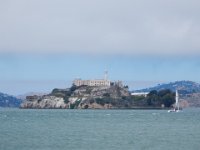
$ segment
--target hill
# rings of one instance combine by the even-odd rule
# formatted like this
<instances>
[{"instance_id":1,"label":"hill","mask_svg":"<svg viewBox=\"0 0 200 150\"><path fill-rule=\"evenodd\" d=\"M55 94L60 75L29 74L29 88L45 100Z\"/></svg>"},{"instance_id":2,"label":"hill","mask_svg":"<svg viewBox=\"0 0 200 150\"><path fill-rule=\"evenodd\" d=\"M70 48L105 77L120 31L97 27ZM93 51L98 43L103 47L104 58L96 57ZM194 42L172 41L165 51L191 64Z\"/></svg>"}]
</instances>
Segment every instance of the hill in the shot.
<instances>
[{"instance_id":1,"label":"hill","mask_svg":"<svg viewBox=\"0 0 200 150\"><path fill-rule=\"evenodd\" d=\"M199 93L200 91L200 84L192 81L175 81L177 82L173 82L162 84L160 84L156 86L152 87L139 90L133 91L136 92L149 92L153 90L155 90L159 91L165 89L170 89L171 91L175 91L176 89L178 90L180 94L185 94L183 95L194 93Z\"/></svg>"},{"instance_id":2,"label":"hill","mask_svg":"<svg viewBox=\"0 0 200 150\"><path fill-rule=\"evenodd\" d=\"M19 107L22 101L22 100L10 95L6 94L0 92L0 107Z\"/></svg>"},{"instance_id":3,"label":"hill","mask_svg":"<svg viewBox=\"0 0 200 150\"><path fill-rule=\"evenodd\" d=\"M153 90L155 90L159 91L165 89L169 89L173 91L178 90L180 99L180 104L181 102L182 107L200 107L200 84L192 81L175 81L177 82L172 82L164 84L156 85L158 86L143 89L134 91L135 92L149 92Z\"/></svg>"}]
</instances>

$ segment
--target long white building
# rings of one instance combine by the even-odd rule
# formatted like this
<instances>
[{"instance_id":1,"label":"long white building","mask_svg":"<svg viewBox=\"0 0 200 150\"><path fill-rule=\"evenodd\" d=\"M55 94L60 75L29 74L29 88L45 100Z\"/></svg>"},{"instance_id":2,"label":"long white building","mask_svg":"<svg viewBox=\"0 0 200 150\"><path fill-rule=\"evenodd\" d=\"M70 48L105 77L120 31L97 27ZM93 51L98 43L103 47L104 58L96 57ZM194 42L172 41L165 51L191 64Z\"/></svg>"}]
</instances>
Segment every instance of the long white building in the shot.
<instances>
[{"instance_id":1,"label":"long white building","mask_svg":"<svg viewBox=\"0 0 200 150\"><path fill-rule=\"evenodd\" d=\"M136 96L145 96L145 97L150 93L148 92L135 92L131 93L131 95Z\"/></svg>"},{"instance_id":2,"label":"long white building","mask_svg":"<svg viewBox=\"0 0 200 150\"><path fill-rule=\"evenodd\" d=\"M73 82L74 85L79 86L83 85L92 86L110 86L110 81L109 80L99 79L89 80L75 79Z\"/></svg>"},{"instance_id":3,"label":"long white building","mask_svg":"<svg viewBox=\"0 0 200 150\"><path fill-rule=\"evenodd\" d=\"M110 86L111 85L111 81L107 79L107 70L104 75L104 79L97 79L89 80L75 79L73 82L74 85L79 86L83 85L92 86Z\"/></svg>"}]
</instances>

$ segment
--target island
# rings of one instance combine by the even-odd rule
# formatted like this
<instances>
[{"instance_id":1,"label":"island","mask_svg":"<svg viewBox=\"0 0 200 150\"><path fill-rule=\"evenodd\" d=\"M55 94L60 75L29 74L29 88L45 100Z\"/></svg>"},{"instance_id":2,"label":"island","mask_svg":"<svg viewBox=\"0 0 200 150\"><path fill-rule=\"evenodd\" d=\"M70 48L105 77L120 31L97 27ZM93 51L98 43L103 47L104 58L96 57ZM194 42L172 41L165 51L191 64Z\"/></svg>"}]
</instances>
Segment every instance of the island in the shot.
<instances>
[{"instance_id":1,"label":"island","mask_svg":"<svg viewBox=\"0 0 200 150\"><path fill-rule=\"evenodd\" d=\"M70 88L62 89L57 88L53 89L51 93L46 95L40 96L35 95L27 96L25 101L20 105L20 108L27 109L141 109L139 108L148 109L165 109L170 107L174 104L175 100L175 93L168 89L158 91L154 90L151 91L147 94L143 94L143 93L135 95L130 92L127 85L123 85L121 81L112 82L106 78L99 80L84 80L78 79L74 80L72 85Z\"/></svg>"}]
</instances>

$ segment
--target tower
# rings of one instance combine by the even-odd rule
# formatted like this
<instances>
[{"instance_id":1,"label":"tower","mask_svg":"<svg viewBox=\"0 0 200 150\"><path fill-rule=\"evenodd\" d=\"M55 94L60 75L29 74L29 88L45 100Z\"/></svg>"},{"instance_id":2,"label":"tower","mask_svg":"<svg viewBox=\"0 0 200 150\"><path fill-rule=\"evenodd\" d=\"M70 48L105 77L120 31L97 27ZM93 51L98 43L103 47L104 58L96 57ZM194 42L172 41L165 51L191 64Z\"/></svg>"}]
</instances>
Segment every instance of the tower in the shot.
<instances>
[{"instance_id":1,"label":"tower","mask_svg":"<svg viewBox=\"0 0 200 150\"><path fill-rule=\"evenodd\" d=\"M107 69L104 73L104 80L108 80L108 72Z\"/></svg>"}]
</instances>

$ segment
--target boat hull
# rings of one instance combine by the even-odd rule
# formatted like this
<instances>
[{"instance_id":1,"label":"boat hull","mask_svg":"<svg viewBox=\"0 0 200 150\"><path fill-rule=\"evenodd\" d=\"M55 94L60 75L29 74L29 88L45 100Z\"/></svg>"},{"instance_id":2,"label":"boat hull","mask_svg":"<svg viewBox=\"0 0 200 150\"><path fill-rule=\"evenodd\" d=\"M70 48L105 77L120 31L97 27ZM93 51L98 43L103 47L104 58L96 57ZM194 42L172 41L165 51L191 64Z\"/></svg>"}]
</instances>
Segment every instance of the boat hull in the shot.
<instances>
[{"instance_id":1,"label":"boat hull","mask_svg":"<svg viewBox=\"0 0 200 150\"><path fill-rule=\"evenodd\" d=\"M169 114L171 112L179 112L181 110L168 110Z\"/></svg>"}]
</instances>

